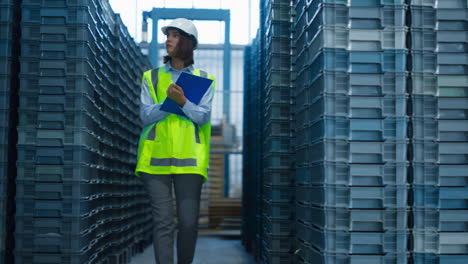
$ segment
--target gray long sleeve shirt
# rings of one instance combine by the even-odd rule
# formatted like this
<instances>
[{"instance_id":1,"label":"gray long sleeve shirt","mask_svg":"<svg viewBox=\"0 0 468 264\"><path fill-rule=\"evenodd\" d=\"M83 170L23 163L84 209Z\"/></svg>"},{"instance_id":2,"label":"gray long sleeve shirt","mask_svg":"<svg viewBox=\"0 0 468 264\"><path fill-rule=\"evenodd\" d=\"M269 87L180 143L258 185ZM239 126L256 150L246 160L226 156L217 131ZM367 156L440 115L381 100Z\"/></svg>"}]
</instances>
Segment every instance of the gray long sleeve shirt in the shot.
<instances>
[{"instance_id":1,"label":"gray long sleeve shirt","mask_svg":"<svg viewBox=\"0 0 468 264\"><path fill-rule=\"evenodd\" d=\"M204 95L198 105L188 100L186 102L184 106L180 108L190 120L200 126L204 125L210 120L211 112L211 105L213 97L213 87L210 87ZM140 114L140 118L144 126L161 121L170 113L160 110L162 104L155 104L148 89L148 84L145 80L142 84L141 91ZM192 74L195 68L191 65L179 71L173 68L168 61L164 66L166 72L170 72L172 82L175 83L183 71Z\"/></svg>"}]
</instances>

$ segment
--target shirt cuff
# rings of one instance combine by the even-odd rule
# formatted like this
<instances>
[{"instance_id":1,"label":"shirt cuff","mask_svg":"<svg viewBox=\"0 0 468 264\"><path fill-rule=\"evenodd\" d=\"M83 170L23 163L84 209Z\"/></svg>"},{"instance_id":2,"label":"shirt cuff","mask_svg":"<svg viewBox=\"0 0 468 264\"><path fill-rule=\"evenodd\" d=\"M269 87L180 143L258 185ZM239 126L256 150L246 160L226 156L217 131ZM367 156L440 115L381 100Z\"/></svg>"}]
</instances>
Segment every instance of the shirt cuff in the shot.
<instances>
[{"instance_id":1,"label":"shirt cuff","mask_svg":"<svg viewBox=\"0 0 468 264\"><path fill-rule=\"evenodd\" d=\"M194 103L187 99L186 102L182 108L181 106L182 111L188 116L190 115L187 113L189 113L193 110L196 105Z\"/></svg>"}]
</instances>

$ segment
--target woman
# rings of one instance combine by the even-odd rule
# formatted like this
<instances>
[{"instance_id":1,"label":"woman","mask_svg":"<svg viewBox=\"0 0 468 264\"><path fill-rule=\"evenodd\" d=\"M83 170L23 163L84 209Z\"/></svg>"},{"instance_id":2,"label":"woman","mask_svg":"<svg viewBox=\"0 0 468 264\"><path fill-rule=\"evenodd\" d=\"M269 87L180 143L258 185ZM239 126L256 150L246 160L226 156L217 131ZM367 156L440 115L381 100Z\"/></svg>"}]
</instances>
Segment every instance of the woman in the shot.
<instances>
[{"instance_id":1,"label":"woman","mask_svg":"<svg viewBox=\"0 0 468 264\"><path fill-rule=\"evenodd\" d=\"M140 177L151 198L151 204L154 223L153 238L156 263L161 264L173 264L173 248L175 225L174 220L172 186L174 187L177 209L178 220L177 249L177 264L187 264L192 263L197 239L199 208L202 183L207 180L207 175L211 129L210 121L212 100L214 92L214 77L200 70L193 67L193 51L197 45L197 29L190 20L179 18L162 28L162 32L167 36L166 45L167 54L164 58L164 66L145 72L142 79L141 102L140 115L144 128L140 137L137 164L135 174ZM182 71L212 79L213 83L204 95L198 105L193 103L185 97L183 89L175 83ZM185 116L164 112L160 108L167 96L176 102Z\"/></svg>"}]
</instances>

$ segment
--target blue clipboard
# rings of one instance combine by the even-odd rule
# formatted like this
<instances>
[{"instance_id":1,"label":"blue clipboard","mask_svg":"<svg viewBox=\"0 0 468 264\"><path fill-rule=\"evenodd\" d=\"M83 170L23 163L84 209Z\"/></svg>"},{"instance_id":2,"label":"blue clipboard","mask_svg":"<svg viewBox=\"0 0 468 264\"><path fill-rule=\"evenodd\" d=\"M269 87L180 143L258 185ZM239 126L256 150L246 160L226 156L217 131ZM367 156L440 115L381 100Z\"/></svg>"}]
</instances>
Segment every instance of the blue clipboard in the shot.
<instances>
[{"instance_id":1,"label":"blue clipboard","mask_svg":"<svg viewBox=\"0 0 468 264\"><path fill-rule=\"evenodd\" d=\"M176 82L184 91L185 97L190 101L195 104L199 104L203 96L211 85L213 80L206 78L194 75L184 72L182 72ZM163 111L172 113L177 114L182 116L186 116L181 109L177 103L173 100L167 97L163 103L160 109Z\"/></svg>"}]
</instances>

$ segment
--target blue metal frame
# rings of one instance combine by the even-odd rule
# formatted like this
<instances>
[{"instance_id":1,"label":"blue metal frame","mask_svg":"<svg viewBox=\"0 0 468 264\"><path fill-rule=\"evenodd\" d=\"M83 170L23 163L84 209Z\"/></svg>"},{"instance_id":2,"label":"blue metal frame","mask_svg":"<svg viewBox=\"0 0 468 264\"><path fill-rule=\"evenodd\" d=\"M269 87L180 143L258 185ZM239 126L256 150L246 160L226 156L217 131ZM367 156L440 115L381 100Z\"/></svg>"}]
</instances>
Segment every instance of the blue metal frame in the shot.
<instances>
[{"instance_id":1,"label":"blue metal frame","mask_svg":"<svg viewBox=\"0 0 468 264\"><path fill-rule=\"evenodd\" d=\"M143 18L150 17L153 22L152 40L149 49L149 58L153 67L157 67L159 58L158 31L159 33L158 21L161 19L174 19L182 17L187 19L194 20L225 21L225 35L223 53L223 112L226 119L226 123L230 123L230 119L229 115L230 109L230 93L231 61L230 25L230 11L221 9L194 9L172 8L153 8L151 12L143 12ZM224 173L225 178L224 190L225 196L229 196L229 154L225 154Z\"/></svg>"}]
</instances>

